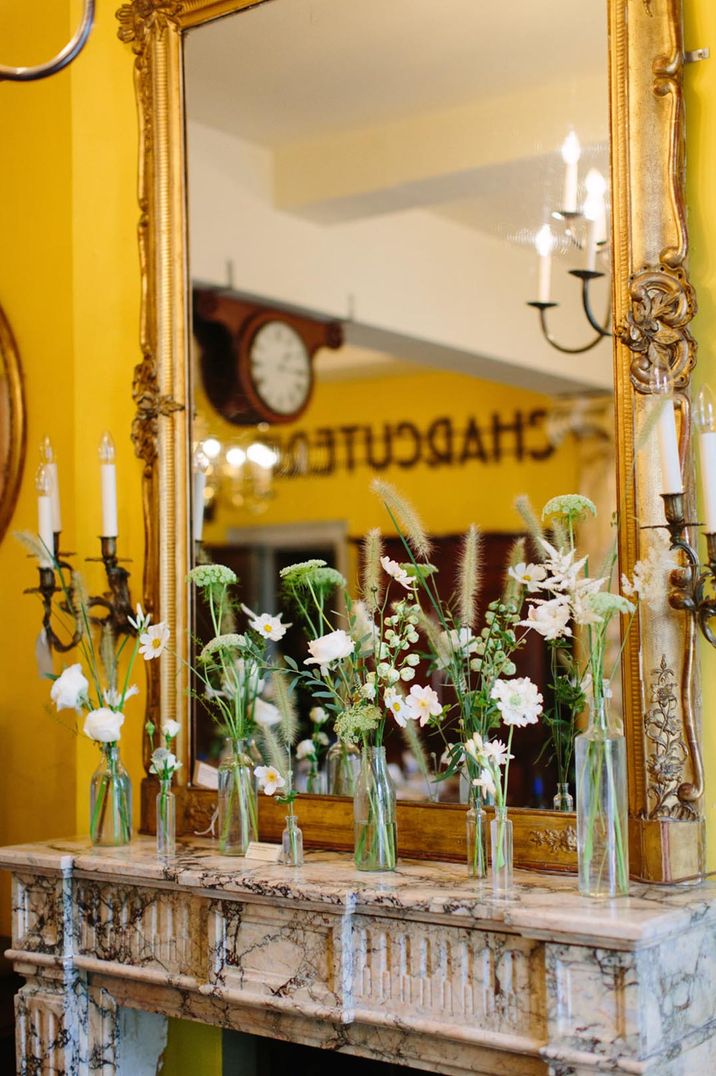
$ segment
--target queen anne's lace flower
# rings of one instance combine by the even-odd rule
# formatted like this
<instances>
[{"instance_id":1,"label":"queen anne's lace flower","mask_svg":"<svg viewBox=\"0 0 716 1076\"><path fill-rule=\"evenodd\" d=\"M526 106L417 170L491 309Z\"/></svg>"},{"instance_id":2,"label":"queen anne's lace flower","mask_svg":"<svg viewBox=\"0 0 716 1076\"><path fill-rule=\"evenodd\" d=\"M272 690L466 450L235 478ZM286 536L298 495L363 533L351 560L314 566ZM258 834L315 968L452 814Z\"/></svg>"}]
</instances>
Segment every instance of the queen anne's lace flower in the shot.
<instances>
[{"instance_id":1,"label":"queen anne's lace flower","mask_svg":"<svg viewBox=\"0 0 716 1076\"><path fill-rule=\"evenodd\" d=\"M559 516L568 521L575 522L589 515L596 516L598 512L593 501L583 495L575 494L566 494L551 498L545 505L542 512L542 519Z\"/></svg>"},{"instance_id":2,"label":"queen anne's lace flower","mask_svg":"<svg viewBox=\"0 0 716 1076\"><path fill-rule=\"evenodd\" d=\"M199 661L204 662L208 661L211 655L219 651L224 651L228 652L236 650L242 650L246 645L246 638L244 634L228 633L227 634L219 635L210 640L203 648L199 656Z\"/></svg>"},{"instance_id":3,"label":"queen anne's lace flower","mask_svg":"<svg viewBox=\"0 0 716 1076\"><path fill-rule=\"evenodd\" d=\"M215 564L204 564L193 567L188 574L187 579L198 587L203 588L214 586L224 586L231 585L237 582L237 577L234 571L225 565Z\"/></svg>"}]
</instances>

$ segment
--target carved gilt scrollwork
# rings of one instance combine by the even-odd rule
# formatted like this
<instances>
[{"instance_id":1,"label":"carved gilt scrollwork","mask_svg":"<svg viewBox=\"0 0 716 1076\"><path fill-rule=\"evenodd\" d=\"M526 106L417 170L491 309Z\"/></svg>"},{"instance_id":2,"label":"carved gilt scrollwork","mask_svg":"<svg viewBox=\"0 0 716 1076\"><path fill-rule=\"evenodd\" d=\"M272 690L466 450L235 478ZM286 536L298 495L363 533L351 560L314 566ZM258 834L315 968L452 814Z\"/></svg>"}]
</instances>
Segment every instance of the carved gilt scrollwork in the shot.
<instances>
[{"instance_id":1,"label":"carved gilt scrollwork","mask_svg":"<svg viewBox=\"0 0 716 1076\"><path fill-rule=\"evenodd\" d=\"M649 800L648 818L693 818L696 813L694 804L679 801L679 791L683 782L688 754L682 735L677 677L667 662L666 655L662 655L659 668L652 670L650 686L650 704L644 716L644 730L650 749L646 765L648 777L647 793Z\"/></svg>"},{"instance_id":2,"label":"carved gilt scrollwork","mask_svg":"<svg viewBox=\"0 0 716 1076\"><path fill-rule=\"evenodd\" d=\"M575 827L569 826L564 829L544 829L531 831L529 838L530 844L537 847L547 849L551 852L575 852L577 848L577 835Z\"/></svg>"},{"instance_id":3,"label":"carved gilt scrollwork","mask_svg":"<svg viewBox=\"0 0 716 1076\"><path fill-rule=\"evenodd\" d=\"M143 51L149 35L152 31L160 33L170 25L176 29L180 28L178 18L183 6L182 0L134 0L123 5L117 11L116 16L120 24L118 35L121 41L126 44L131 44L135 52Z\"/></svg>"},{"instance_id":4,"label":"carved gilt scrollwork","mask_svg":"<svg viewBox=\"0 0 716 1076\"><path fill-rule=\"evenodd\" d=\"M687 388L695 362L696 346L688 327L697 309L694 292L683 269L674 269L662 264L659 268L647 268L634 275L630 282L631 309L627 315L626 324L617 329L619 337L633 353L631 365L631 381L636 391L647 395L653 391L655 374L659 370L668 371L676 389Z\"/></svg>"}]
</instances>

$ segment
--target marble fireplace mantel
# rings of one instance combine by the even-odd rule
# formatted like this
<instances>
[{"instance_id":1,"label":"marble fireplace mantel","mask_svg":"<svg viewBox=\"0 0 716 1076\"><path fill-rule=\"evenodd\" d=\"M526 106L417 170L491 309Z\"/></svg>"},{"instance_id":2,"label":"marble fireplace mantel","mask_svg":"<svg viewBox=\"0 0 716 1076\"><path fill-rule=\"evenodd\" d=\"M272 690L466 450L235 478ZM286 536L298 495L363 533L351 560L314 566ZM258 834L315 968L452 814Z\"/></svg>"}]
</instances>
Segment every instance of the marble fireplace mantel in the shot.
<instances>
[{"instance_id":1,"label":"marble fireplace mantel","mask_svg":"<svg viewBox=\"0 0 716 1076\"><path fill-rule=\"evenodd\" d=\"M444 1074L479 1073L513 1076L624 1073L664 1076L716 1072L716 886L672 890L636 886L629 898L601 903L580 899L571 878L520 873L513 897L495 901L488 885L470 884L456 865L402 862L394 875L359 875L346 855L312 852L301 870L219 857L210 841L192 841L169 866L157 863L152 839L140 838L124 850L91 849L86 842L61 841L0 849L0 866L13 873L13 941L8 956L26 981L16 998L19 1073L110 1074L122 1071L122 1014L129 1010L179 1017L394 1062Z\"/></svg>"}]
</instances>

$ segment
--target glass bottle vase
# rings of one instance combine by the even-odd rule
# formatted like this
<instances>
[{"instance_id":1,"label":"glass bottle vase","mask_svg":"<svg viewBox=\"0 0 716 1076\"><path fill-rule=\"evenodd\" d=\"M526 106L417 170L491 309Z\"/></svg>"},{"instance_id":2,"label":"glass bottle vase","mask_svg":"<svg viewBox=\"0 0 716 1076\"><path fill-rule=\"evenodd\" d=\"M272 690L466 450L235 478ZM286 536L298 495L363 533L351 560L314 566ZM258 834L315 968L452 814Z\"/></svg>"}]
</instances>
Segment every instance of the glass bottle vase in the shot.
<instances>
[{"instance_id":1,"label":"glass bottle vase","mask_svg":"<svg viewBox=\"0 0 716 1076\"><path fill-rule=\"evenodd\" d=\"M121 846L130 843L132 830L132 805L131 782L122 762L117 744L110 743L101 745L101 762L91 778L90 791L90 839L95 846Z\"/></svg>"},{"instance_id":2,"label":"glass bottle vase","mask_svg":"<svg viewBox=\"0 0 716 1076\"><path fill-rule=\"evenodd\" d=\"M559 783L557 787L557 791L553 798L553 809L560 812L569 813L574 811L574 799L570 792L568 783Z\"/></svg>"},{"instance_id":3,"label":"glass bottle vase","mask_svg":"<svg viewBox=\"0 0 716 1076\"><path fill-rule=\"evenodd\" d=\"M510 893L513 885L513 843L512 822L508 817L507 808L496 806L494 816L490 823L491 853L491 871L493 891L497 895Z\"/></svg>"},{"instance_id":4,"label":"glass bottle vase","mask_svg":"<svg viewBox=\"0 0 716 1076\"><path fill-rule=\"evenodd\" d=\"M156 798L156 841L157 857L162 858L170 858L176 855L176 800L171 788L171 778L164 780L160 780L160 790Z\"/></svg>"},{"instance_id":5,"label":"glass bottle vase","mask_svg":"<svg viewBox=\"0 0 716 1076\"><path fill-rule=\"evenodd\" d=\"M286 816L286 824L282 834L282 849L281 862L285 865L297 867L302 866L304 861L303 850L303 837L302 832L298 825L298 818L294 813Z\"/></svg>"},{"instance_id":6,"label":"glass bottle vase","mask_svg":"<svg viewBox=\"0 0 716 1076\"><path fill-rule=\"evenodd\" d=\"M326 772L318 768L318 763L311 763L310 767L306 776L306 794L323 795L326 793Z\"/></svg>"},{"instance_id":7,"label":"glass bottle vase","mask_svg":"<svg viewBox=\"0 0 716 1076\"><path fill-rule=\"evenodd\" d=\"M384 747L366 746L361 753L361 764L354 797L354 858L357 869L365 871L393 871L397 866L396 792L387 765Z\"/></svg>"},{"instance_id":8,"label":"glass bottle vase","mask_svg":"<svg viewBox=\"0 0 716 1076\"><path fill-rule=\"evenodd\" d=\"M584 895L592 897L614 897L628 893L629 870L628 851L628 812L625 739L621 731L610 719L605 701L601 699L592 706L588 728L575 738L577 837L579 891Z\"/></svg>"},{"instance_id":9,"label":"glass bottle vase","mask_svg":"<svg viewBox=\"0 0 716 1076\"><path fill-rule=\"evenodd\" d=\"M245 740L227 740L218 771L218 825L219 849L222 854L240 856L244 855L250 842L258 839L258 804L251 757L247 754Z\"/></svg>"},{"instance_id":10,"label":"glass bottle vase","mask_svg":"<svg viewBox=\"0 0 716 1076\"><path fill-rule=\"evenodd\" d=\"M361 765L361 753L355 745L338 741L329 748L326 757L327 789L329 795L346 796L354 796Z\"/></svg>"},{"instance_id":11,"label":"glass bottle vase","mask_svg":"<svg viewBox=\"0 0 716 1076\"><path fill-rule=\"evenodd\" d=\"M487 847L487 816L482 806L482 799L479 794L471 797L471 802L466 814L467 858L468 877L480 879L486 878L488 872Z\"/></svg>"}]
</instances>

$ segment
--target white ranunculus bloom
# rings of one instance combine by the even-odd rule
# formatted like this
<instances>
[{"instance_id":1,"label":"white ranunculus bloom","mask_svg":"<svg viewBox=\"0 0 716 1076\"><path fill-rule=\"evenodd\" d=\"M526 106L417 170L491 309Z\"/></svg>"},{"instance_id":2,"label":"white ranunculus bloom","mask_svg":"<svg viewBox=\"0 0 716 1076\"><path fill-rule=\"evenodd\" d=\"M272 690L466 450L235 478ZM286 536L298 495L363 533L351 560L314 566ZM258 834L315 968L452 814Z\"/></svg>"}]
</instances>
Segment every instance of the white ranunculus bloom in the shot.
<instances>
[{"instance_id":1,"label":"white ranunculus bloom","mask_svg":"<svg viewBox=\"0 0 716 1076\"><path fill-rule=\"evenodd\" d=\"M280 713L277 707L261 698L256 698L254 704L253 715L254 719L257 723L266 727L271 727L279 723L281 719Z\"/></svg>"},{"instance_id":2,"label":"white ranunculus bloom","mask_svg":"<svg viewBox=\"0 0 716 1076\"><path fill-rule=\"evenodd\" d=\"M167 738L174 739L178 734L181 728L181 724L173 719L169 719L161 725L161 734L163 738Z\"/></svg>"},{"instance_id":3,"label":"white ranunculus bloom","mask_svg":"<svg viewBox=\"0 0 716 1076\"><path fill-rule=\"evenodd\" d=\"M542 710L543 699L536 686L528 677L506 680L496 679L491 692L491 698L495 701L500 712L504 724L514 726L521 727L537 722Z\"/></svg>"},{"instance_id":4,"label":"white ranunculus bloom","mask_svg":"<svg viewBox=\"0 0 716 1076\"><path fill-rule=\"evenodd\" d=\"M271 796L278 790L284 787L286 783L284 779L276 768L272 766L259 766L255 768L254 773L258 780L260 789L267 795Z\"/></svg>"},{"instance_id":5,"label":"white ranunculus bloom","mask_svg":"<svg viewBox=\"0 0 716 1076\"><path fill-rule=\"evenodd\" d=\"M519 622L520 625L535 630L548 641L571 636L572 632L569 623L571 613L570 604L561 597L529 606L527 619Z\"/></svg>"},{"instance_id":6,"label":"white ranunculus bloom","mask_svg":"<svg viewBox=\"0 0 716 1076\"><path fill-rule=\"evenodd\" d=\"M297 744L295 751L296 759L300 761L307 758L314 759L316 754L315 749L315 745L311 739L304 739Z\"/></svg>"},{"instance_id":7,"label":"white ranunculus bloom","mask_svg":"<svg viewBox=\"0 0 716 1076\"><path fill-rule=\"evenodd\" d=\"M79 711L86 702L89 684L82 671L81 665L77 663L65 669L59 677L53 682L50 692L51 698L58 711L65 709L74 709Z\"/></svg>"},{"instance_id":8,"label":"white ranunculus bloom","mask_svg":"<svg viewBox=\"0 0 716 1076\"><path fill-rule=\"evenodd\" d=\"M116 743L120 738L120 730L125 718L120 712L104 707L96 710L90 711L86 716L83 729L85 735L96 742L105 743Z\"/></svg>"},{"instance_id":9,"label":"white ranunculus bloom","mask_svg":"<svg viewBox=\"0 0 716 1076\"><path fill-rule=\"evenodd\" d=\"M326 666L332 662L343 659L353 653L355 648L355 643L344 630L338 629L308 643L308 648L312 656L303 662L308 665L315 664Z\"/></svg>"}]
</instances>

